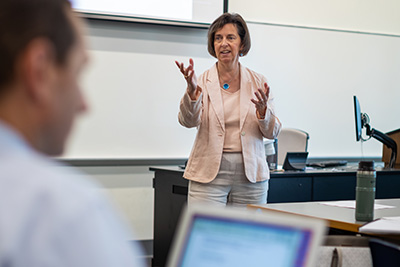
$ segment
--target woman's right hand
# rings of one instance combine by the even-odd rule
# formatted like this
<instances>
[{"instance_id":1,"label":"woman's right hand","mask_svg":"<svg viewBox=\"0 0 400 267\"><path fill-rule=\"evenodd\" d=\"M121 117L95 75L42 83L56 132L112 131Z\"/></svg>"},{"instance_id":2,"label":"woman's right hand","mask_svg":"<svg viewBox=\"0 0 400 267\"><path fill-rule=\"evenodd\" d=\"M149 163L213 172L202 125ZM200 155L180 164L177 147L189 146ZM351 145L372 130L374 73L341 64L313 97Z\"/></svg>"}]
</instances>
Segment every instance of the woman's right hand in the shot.
<instances>
[{"instance_id":1,"label":"woman's right hand","mask_svg":"<svg viewBox=\"0 0 400 267\"><path fill-rule=\"evenodd\" d=\"M192 100L197 100L199 96L201 93L201 89L197 84L197 78L195 74L194 67L194 61L190 57L189 62L189 67L185 68L184 63L179 63L181 62L175 61L175 62L177 66L180 70L184 77L187 83L187 91L189 95Z\"/></svg>"}]
</instances>

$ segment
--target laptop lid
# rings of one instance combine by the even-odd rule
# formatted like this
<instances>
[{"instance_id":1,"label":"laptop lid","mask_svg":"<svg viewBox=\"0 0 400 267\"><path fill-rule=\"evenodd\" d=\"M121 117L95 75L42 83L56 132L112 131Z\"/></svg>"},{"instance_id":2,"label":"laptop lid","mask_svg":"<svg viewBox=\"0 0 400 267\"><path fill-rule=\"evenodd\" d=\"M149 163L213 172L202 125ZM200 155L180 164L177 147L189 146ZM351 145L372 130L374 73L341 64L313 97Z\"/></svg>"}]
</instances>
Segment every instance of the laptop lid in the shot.
<instances>
[{"instance_id":1,"label":"laptop lid","mask_svg":"<svg viewBox=\"0 0 400 267\"><path fill-rule=\"evenodd\" d=\"M215 266L222 267L265 266L282 267L313 266L317 249L321 242L325 229L325 222L321 220L300 216L286 214L277 212L259 211L247 209L221 208L197 205L191 205L190 208L186 208L181 219L168 260L167 267L196 267Z\"/></svg>"},{"instance_id":2,"label":"laptop lid","mask_svg":"<svg viewBox=\"0 0 400 267\"><path fill-rule=\"evenodd\" d=\"M283 169L286 170L305 170L306 166L307 159L308 155L308 152L287 152L283 166Z\"/></svg>"}]
</instances>

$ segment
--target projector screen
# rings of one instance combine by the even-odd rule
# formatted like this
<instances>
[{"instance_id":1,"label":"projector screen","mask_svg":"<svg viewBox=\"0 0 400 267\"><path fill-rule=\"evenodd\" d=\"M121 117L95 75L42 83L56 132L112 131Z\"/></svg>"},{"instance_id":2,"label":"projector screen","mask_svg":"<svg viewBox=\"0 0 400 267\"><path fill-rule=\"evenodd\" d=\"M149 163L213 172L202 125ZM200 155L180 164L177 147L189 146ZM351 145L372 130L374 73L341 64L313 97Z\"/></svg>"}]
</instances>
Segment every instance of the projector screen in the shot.
<instances>
[{"instance_id":1,"label":"projector screen","mask_svg":"<svg viewBox=\"0 0 400 267\"><path fill-rule=\"evenodd\" d=\"M82 13L85 17L116 20L128 20L141 22L167 24L173 24L198 27L207 26L216 18L224 12L224 0L148 0L144 1L140 0L115 0L111 1L103 0L72 0L73 8L78 12Z\"/></svg>"}]
</instances>

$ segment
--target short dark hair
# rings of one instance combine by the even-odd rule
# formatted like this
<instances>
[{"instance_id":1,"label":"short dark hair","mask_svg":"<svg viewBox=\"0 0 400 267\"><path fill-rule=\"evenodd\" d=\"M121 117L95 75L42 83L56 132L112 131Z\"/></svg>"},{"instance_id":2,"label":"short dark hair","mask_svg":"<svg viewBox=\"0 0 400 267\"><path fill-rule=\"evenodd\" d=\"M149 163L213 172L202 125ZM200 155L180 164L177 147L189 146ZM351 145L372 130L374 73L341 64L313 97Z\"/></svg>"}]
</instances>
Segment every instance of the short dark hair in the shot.
<instances>
[{"instance_id":1,"label":"short dark hair","mask_svg":"<svg viewBox=\"0 0 400 267\"><path fill-rule=\"evenodd\" d=\"M77 35L67 10L71 8L71 3L67 0L0 0L0 95L7 84L13 81L15 73L15 65L18 58L30 42L36 38L41 37L46 38L54 47L56 63L61 65L65 63L68 53L76 41Z\"/></svg>"},{"instance_id":2,"label":"short dark hair","mask_svg":"<svg viewBox=\"0 0 400 267\"><path fill-rule=\"evenodd\" d=\"M214 57L216 57L216 51L215 53L214 43L215 33L222 28L227 24L231 23L235 25L237 29L239 35L241 39L241 44L242 48L239 52L244 56L249 52L251 45L250 36L248 28L246 23L240 15L236 13L224 13L213 22L210 26L208 32L208 52Z\"/></svg>"}]
</instances>

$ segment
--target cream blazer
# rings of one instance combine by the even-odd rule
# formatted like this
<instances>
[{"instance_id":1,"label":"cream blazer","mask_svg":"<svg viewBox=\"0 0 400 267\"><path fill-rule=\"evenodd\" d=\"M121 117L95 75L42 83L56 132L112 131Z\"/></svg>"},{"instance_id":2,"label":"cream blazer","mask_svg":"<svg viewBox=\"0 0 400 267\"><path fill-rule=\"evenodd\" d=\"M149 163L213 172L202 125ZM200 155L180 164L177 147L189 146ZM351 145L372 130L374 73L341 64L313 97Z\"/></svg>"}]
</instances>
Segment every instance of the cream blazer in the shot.
<instances>
[{"instance_id":1,"label":"cream blazer","mask_svg":"<svg viewBox=\"0 0 400 267\"><path fill-rule=\"evenodd\" d=\"M223 104L216 63L212 68L204 72L198 79L198 84L202 89L202 93L197 101L192 101L186 92L180 103L180 110L178 116L179 123L188 128L197 127L198 131L184 174L184 178L198 182L205 183L211 182L215 178L219 171L223 150L225 134L225 128ZM255 106L251 101L252 98L256 98L254 94L258 88L263 88L266 81L265 77L247 68L240 65L240 73L241 77L240 88L240 137L241 141L245 172L247 179L251 182L257 182L269 179L269 169L266 162L265 149L263 143L263 137L270 139L276 138L281 128L281 124L279 120L275 115L274 110L273 99L270 94L265 119L259 120L256 116L256 110Z\"/></svg>"}]
</instances>

